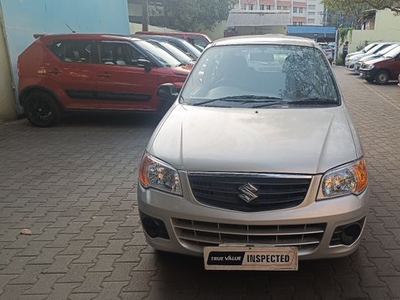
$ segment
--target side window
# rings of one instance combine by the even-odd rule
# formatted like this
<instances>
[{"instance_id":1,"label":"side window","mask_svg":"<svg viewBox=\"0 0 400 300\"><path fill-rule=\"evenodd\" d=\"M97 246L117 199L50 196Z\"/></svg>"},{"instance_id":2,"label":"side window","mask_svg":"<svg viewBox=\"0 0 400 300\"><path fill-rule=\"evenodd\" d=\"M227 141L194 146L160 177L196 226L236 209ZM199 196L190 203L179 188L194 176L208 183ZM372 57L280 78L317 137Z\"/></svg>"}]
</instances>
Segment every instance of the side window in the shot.
<instances>
[{"instance_id":1,"label":"side window","mask_svg":"<svg viewBox=\"0 0 400 300\"><path fill-rule=\"evenodd\" d=\"M104 42L100 42L99 47L100 59L102 64L123 66L124 65L129 65L136 66L139 58L143 58L143 56L135 49L130 45L126 43Z\"/></svg>"},{"instance_id":2,"label":"side window","mask_svg":"<svg viewBox=\"0 0 400 300\"><path fill-rule=\"evenodd\" d=\"M189 41L197 48L201 51L203 51L208 44L209 43L206 43L203 39L196 37L191 37L188 39L190 39Z\"/></svg>"},{"instance_id":3,"label":"side window","mask_svg":"<svg viewBox=\"0 0 400 300\"><path fill-rule=\"evenodd\" d=\"M179 49L185 53L187 53L187 50L180 44L174 41L168 41L168 43Z\"/></svg>"},{"instance_id":4,"label":"side window","mask_svg":"<svg viewBox=\"0 0 400 300\"><path fill-rule=\"evenodd\" d=\"M71 40L73 41L67 40L69 41L56 41L49 45L49 48L52 53L57 56L57 58L63 61L68 62L90 63L94 62L93 59L94 57L92 52L93 48L93 44L92 41L82 40Z\"/></svg>"},{"instance_id":5,"label":"side window","mask_svg":"<svg viewBox=\"0 0 400 300\"><path fill-rule=\"evenodd\" d=\"M127 50L130 60L130 65L137 66L138 62L138 59L143 59L147 58L143 55L137 50L134 47L126 45L127 46Z\"/></svg>"},{"instance_id":6,"label":"side window","mask_svg":"<svg viewBox=\"0 0 400 300\"><path fill-rule=\"evenodd\" d=\"M116 45L113 43L103 42L99 44L100 63L105 64L114 65L115 63L114 55L117 54L115 52Z\"/></svg>"}]
</instances>

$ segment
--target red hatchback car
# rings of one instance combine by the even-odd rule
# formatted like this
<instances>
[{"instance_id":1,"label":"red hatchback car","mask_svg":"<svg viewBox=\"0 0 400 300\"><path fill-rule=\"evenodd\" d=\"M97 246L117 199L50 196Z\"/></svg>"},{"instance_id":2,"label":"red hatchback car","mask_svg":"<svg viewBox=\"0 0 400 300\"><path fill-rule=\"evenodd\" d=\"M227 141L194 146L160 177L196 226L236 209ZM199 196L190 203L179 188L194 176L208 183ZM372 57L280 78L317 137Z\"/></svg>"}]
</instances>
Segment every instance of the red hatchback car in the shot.
<instances>
[{"instance_id":1,"label":"red hatchback car","mask_svg":"<svg viewBox=\"0 0 400 300\"><path fill-rule=\"evenodd\" d=\"M174 83L178 89L183 84L190 70L165 51L143 40L125 36L92 34L63 34L59 35L41 35L18 57L19 91L19 100L29 121L36 126L51 126L57 124L63 111L70 110L111 110L157 112L164 112L168 106L167 102L161 100L156 93L158 86L164 83Z\"/></svg>"}]
</instances>

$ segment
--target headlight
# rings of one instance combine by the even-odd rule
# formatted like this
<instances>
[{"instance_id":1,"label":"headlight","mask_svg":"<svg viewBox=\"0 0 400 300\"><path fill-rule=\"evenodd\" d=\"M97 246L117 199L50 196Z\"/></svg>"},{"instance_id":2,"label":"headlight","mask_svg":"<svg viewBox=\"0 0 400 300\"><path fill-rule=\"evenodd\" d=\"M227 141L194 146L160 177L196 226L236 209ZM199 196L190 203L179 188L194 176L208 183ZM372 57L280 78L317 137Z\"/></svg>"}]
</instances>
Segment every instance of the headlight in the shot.
<instances>
[{"instance_id":1,"label":"headlight","mask_svg":"<svg viewBox=\"0 0 400 300\"><path fill-rule=\"evenodd\" d=\"M350 164L328 171L322 178L320 189L318 196L318 200L329 198L341 196L349 194L353 194L358 195L362 193L367 187L367 176L366 164L364 159L360 159Z\"/></svg>"},{"instance_id":2,"label":"headlight","mask_svg":"<svg viewBox=\"0 0 400 300\"><path fill-rule=\"evenodd\" d=\"M372 65L366 65L366 69L370 70L374 68L374 67L373 63Z\"/></svg>"},{"instance_id":3,"label":"headlight","mask_svg":"<svg viewBox=\"0 0 400 300\"><path fill-rule=\"evenodd\" d=\"M139 180L141 185L146 188L153 188L161 190L166 192L175 194L182 195L181 183L180 180L179 175L176 169L164 162L152 156L147 153L145 153L142 158L140 165L139 174Z\"/></svg>"}]
</instances>

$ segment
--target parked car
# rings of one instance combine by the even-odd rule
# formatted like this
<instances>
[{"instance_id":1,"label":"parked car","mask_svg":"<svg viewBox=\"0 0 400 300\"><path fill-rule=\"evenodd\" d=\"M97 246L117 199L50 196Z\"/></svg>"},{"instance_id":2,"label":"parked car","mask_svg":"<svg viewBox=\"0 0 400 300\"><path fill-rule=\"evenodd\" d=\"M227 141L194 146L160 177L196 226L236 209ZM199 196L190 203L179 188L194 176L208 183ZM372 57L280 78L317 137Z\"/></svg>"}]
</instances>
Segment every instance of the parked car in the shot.
<instances>
[{"instance_id":1,"label":"parked car","mask_svg":"<svg viewBox=\"0 0 400 300\"><path fill-rule=\"evenodd\" d=\"M192 66L194 64L195 60L180 49L165 41L158 41L151 38L151 37L147 38L143 38L143 36L139 37L137 37L147 41L155 46L159 47L170 54L174 57L181 62L182 65L188 65Z\"/></svg>"},{"instance_id":2,"label":"parked car","mask_svg":"<svg viewBox=\"0 0 400 300\"><path fill-rule=\"evenodd\" d=\"M61 34L59 35L41 35L18 57L19 91L19 100L29 121L36 126L51 126L57 124L63 112L69 110L129 110L147 112L164 112L169 105L156 95L157 86L166 82L172 82L179 88L187 77L189 70L182 67L180 62L163 50L143 40L121 36L94 34Z\"/></svg>"},{"instance_id":3,"label":"parked car","mask_svg":"<svg viewBox=\"0 0 400 300\"><path fill-rule=\"evenodd\" d=\"M194 46L199 50L202 51L207 45L211 43L212 40L206 35L204 34L192 32L175 32L153 31L139 31L135 33L137 34L146 35L155 35L170 36L180 38L185 40L190 43Z\"/></svg>"},{"instance_id":4,"label":"parked car","mask_svg":"<svg viewBox=\"0 0 400 300\"><path fill-rule=\"evenodd\" d=\"M393 49L381 57L374 60L370 60L364 63L360 68L360 75L364 78L369 82L374 82L378 84L387 84L391 80L397 80L400 70L400 46Z\"/></svg>"},{"instance_id":5,"label":"parked car","mask_svg":"<svg viewBox=\"0 0 400 300\"><path fill-rule=\"evenodd\" d=\"M194 64L195 60L180 49L165 41L158 40L152 39L151 35L147 36L143 35L141 36L136 36L137 38L143 39L156 46L159 47L167 52L174 57L184 65L188 65L191 66ZM135 36L134 34L133 37L135 37Z\"/></svg>"},{"instance_id":6,"label":"parked car","mask_svg":"<svg viewBox=\"0 0 400 300\"><path fill-rule=\"evenodd\" d=\"M374 42L367 45L362 49L359 51L357 51L349 53L346 55L345 66L347 66L348 61L353 55L362 54L363 54L370 50L370 49L380 43L378 42Z\"/></svg>"},{"instance_id":7,"label":"parked car","mask_svg":"<svg viewBox=\"0 0 400 300\"><path fill-rule=\"evenodd\" d=\"M333 258L348 255L356 250L360 243L368 211L369 198L366 165L361 144L328 61L317 43L309 39L279 35L226 37L214 42L205 49L186 80L179 94L173 92L169 83L161 85L158 90L158 96L176 100L150 138L140 164L137 194L140 217L146 239L154 249L204 257L205 269L297 269L297 259Z\"/></svg>"},{"instance_id":8,"label":"parked car","mask_svg":"<svg viewBox=\"0 0 400 300\"><path fill-rule=\"evenodd\" d=\"M319 43L319 45L323 51L324 51L325 55L330 63L331 64L332 64L334 57L334 51L331 46L327 43Z\"/></svg>"},{"instance_id":9,"label":"parked car","mask_svg":"<svg viewBox=\"0 0 400 300\"><path fill-rule=\"evenodd\" d=\"M395 43L391 45L377 52L377 53L365 56L358 60L354 65L354 71L356 74L360 74L360 68L362 64L370 60L372 60L380 57L384 55L393 49L399 46L400 44L400 43Z\"/></svg>"},{"instance_id":10,"label":"parked car","mask_svg":"<svg viewBox=\"0 0 400 300\"><path fill-rule=\"evenodd\" d=\"M182 51L187 55L191 57L193 60L197 60L201 53L198 49L188 42L183 39L178 38L170 36L153 35L151 36L153 40L162 41L169 43ZM146 35L136 34L133 36L140 38L146 38Z\"/></svg>"},{"instance_id":11,"label":"parked car","mask_svg":"<svg viewBox=\"0 0 400 300\"><path fill-rule=\"evenodd\" d=\"M380 43L376 45L366 52L367 53L358 54L351 56L348 60L346 56L346 66L347 70L354 71L355 64L362 58L370 55L375 54L391 45L395 44L393 43L395 42L383 42L385 43Z\"/></svg>"}]
</instances>

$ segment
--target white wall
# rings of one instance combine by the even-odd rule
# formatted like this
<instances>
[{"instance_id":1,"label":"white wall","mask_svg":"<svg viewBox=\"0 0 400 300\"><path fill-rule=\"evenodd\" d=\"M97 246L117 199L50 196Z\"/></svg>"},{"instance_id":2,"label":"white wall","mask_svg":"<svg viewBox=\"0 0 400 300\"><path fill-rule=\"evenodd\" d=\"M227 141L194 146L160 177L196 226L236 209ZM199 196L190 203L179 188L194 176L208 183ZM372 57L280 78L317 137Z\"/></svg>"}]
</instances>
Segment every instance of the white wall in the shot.
<instances>
[{"instance_id":1,"label":"white wall","mask_svg":"<svg viewBox=\"0 0 400 300\"><path fill-rule=\"evenodd\" d=\"M370 42L387 41L400 42L400 16L393 15L395 14L389 10L384 10L382 11L378 11L376 15L375 28L374 30L354 30L348 35L347 39L349 42L349 52L355 51L359 45L363 44L367 41Z\"/></svg>"},{"instance_id":2,"label":"white wall","mask_svg":"<svg viewBox=\"0 0 400 300\"><path fill-rule=\"evenodd\" d=\"M8 51L6 43L5 37L2 30L3 26L0 25L0 69L1 70L0 75L0 92L1 90L0 99L0 124L1 124L14 119L17 117L14 98L14 84L12 80L9 59ZM0 24L3 24L1 9L0 5Z\"/></svg>"}]
</instances>

